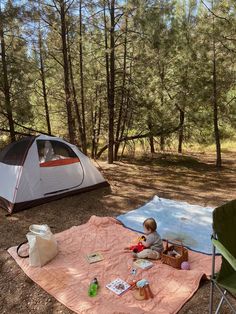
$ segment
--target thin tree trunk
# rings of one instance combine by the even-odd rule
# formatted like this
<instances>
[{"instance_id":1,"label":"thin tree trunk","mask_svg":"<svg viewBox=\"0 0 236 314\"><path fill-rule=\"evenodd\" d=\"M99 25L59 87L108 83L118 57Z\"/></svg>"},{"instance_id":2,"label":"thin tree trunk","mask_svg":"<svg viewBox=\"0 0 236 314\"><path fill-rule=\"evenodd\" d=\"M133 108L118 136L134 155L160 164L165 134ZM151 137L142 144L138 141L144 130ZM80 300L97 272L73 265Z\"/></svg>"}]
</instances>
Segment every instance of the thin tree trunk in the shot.
<instances>
[{"instance_id":1,"label":"thin tree trunk","mask_svg":"<svg viewBox=\"0 0 236 314\"><path fill-rule=\"evenodd\" d=\"M71 58L70 47L69 42L68 44L68 59L70 71L70 75L72 91L73 95L73 102L76 116L78 125L80 139L80 143L82 147L82 151L83 149L83 131L81 117L79 110L79 106L77 98L77 95L75 87L74 80L73 70Z\"/></svg>"},{"instance_id":2,"label":"thin tree trunk","mask_svg":"<svg viewBox=\"0 0 236 314\"><path fill-rule=\"evenodd\" d=\"M127 16L126 14L125 21L125 29L124 48L123 67L122 86L121 100L120 105L118 119L117 123L116 136L115 138L117 142L118 141L120 134L121 125L122 115L124 104L125 93L126 77L127 51L127 37L128 21ZM118 151L119 149L120 143L116 143L115 145L114 156L115 160L117 160Z\"/></svg>"},{"instance_id":3,"label":"thin tree trunk","mask_svg":"<svg viewBox=\"0 0 236 314\"><path fill-rule=\"evenodd\" d=\"M185 112L181 109L179 109L180 117L179 115L180 120L180 123L181 127L179 131L178 142L178 153L182 153L183 138L184 136L184 126Z\"/></svg>"},{"instance_id":4,"label":"thin tree trunk","mask_svg":"<svg viewBox=\"0 0 236 314\"><path fill-rule=\"evenodd\" d=\"M124 136L125 128L126 126L126 138L128 135L129 129L132 119L132 112L130 112L130 116L128 120L128 108L129 98L127 98L127 101L125 113L124 117L123 124L121 131L120 137L119 139L123 138ZM121 154L121 159L123 156L124 152L126 144L127 144L125 140L125 142L123 146Z\"/></svg>"},{"instance_id":5,"label":"thin tree trunk","mask_svg":"<svg viewBox=\"0 0 236 314\"><path fill-rule=\"evenodd\" d=\"M221 154L221 150L220 133L218 123L218 108L217 89L217 81L216 62L216 54L215 35L215 19L213 15L213 74L213 114L214 126L214 130L216 149L216 165L217 167L221 167L222 165Z\"/></svg>"},{"instance_id":6,"label":"thin tree trunk","mask_svg":"<svg viewBox=\"0 0 236 314\"><path fill-rule=\"evenodd\" d=\"M92 131L92 140L91 157L94 158L95 158L95 154L96 138L96 131L97 115L96 106L94 110L94 105L92 101L91 107L91 111ZM98 100L98 88L96 85L95 92L95 99L94 103L96 104ZM97 72L96 75L95 79L97 80L98 78Z\"/></svg>"},{"instance_id":7,"label":"thin tree trunk","mask_svg":"<svg viewBox=\"0 0 236 314\"><path fill-rule=\"evenodd\" d=\"M158 64L159 66L159 73L161 81L161 98L160 96L161 103L161 107L163 110L164 106L164 94L165 86L164 82L165 76L165 71L164 66L163 64L159 62ZM163 151L164 151L165 147L165 138L164 134L161 134L160 139L160 150Z\"/></svg>"},{"instance_id":8,"label":"thin tree trunk","mask_svg":"<svg viewBox=\"0 0 236 314\"><path fill-rule=\"evenodd\" d=\"M110 77L109 60L108 43L108 36L106 14L106 5L104 0L103 16L104 14L104 35L105 53L106 70L106 74L107 92L107 98L108 114L109 116L109 108L110 90ZM109 143L110 135L109 130L108 132L108 141ZM109 158L109 151L108 153L108 160ZM112 154L112 161L113 159L113 152ZM110 121L109 122L110 124ZM109 145L108 146L109 148Z\"/></svg>"},{"instance_id":9,"label":"thin tree trunk","mask_svg":"<svg viewBox=\"0 0 236 314\"><path fill-rule=\"evenodd\" d=\"M108 44L107 26L106 16L106 13L105 0L104 3L104 34L105 52L106 70L106 74L107 92L107 104L109 100L110 82L109 63L109 59Z\"/></svg>"},{"instance_id":10,"label":"thin tree trunk","mask_svg":"<svg viewBox=\"0 0 236 314\"><path fill-rule=\"evenodd\" d=\"M68 129L70 141L71 143L75 143L75 138L74 121L72 113L72 104L70 86L69 74L68 55L67 39L66 26L65 6L65 2L64 0L60 0L60 8L61 28L61 36L62 44L63 60L64 80L64 86L66 101L67 117Z\"/></svg>"},{"instance_id":11,"label":"thin tree trunk","mask_svg":"<svg viewBox=\"0 0 236 314\"><path fill-rule=\"evenodd\" d=\"M154 142L154 138L152 134L152 129L153 125L152 127L151 117L149 117L149 120L148 127L151 135L149 137L150 150L151 154L154 154L155 153Z\"/></svg>"},{"instance_id":12,"label":"thin tree trunk","mask_svg":"<svg viewBox=\"0 0 236 314\"><path fill-rule=\"evenodd\" d=\"M160 140L160 150L163 151L165 150L165 136L162 134L161 133Z\"/></svg>"},{"instance_id":13,"label":"thin tree trunk","mask_svg":"<svg viewBox=\"0 0 236 314\"><path fill-rule=\"evenodd\" d=\"M101 126L102 112L102 103L100 100L99 104L98 117L98 121L97 134L95 144L95 158L97 155L98 147L99 143L99 139L101 130Z\"/></svg>"},{"instance_id":14,"label":"thin tree trunk","mask_svg":"<svg viewBox=\"0 0 236 314\"><path fill-rule=\"evenodd\" d=\"M85 113L85 108L84 89L84 83L83 64L83 41L82 22L82 0L80 0L79 7L79 36L80 34L79 46L80 58L79 56L80 72L80 91L81 101L82 121L83 134L82 145L83 151L87 156L87 147L86 132Z\"/></svg>"},{"instance_id":15,"label":"thin tree trunk","mask_svg":"<svg viewBox=\"0 0 236 314\"><path fill-rule=\"evenodd\" d=\"M110 83L109 94L108 105L109 123L108 130L109 128L108 143L109 143L108 148L108 163L111 164L113 163L113 159L114 155L113 155L114 133L114 112L115 90L115 37L114 39L115 33L115 0L111 0L110 7L110 24L111 22L110 29Z\"/></svg>"},{"instance_id":16,"label":"thin tree trunk","mask_svg":"<svg viewBox=\"0 0 236 314\"><path fill-rule=\"evenodd\" d=\"M130 100L130 88L129 88L126 94L126 103L124 115L123 122L123 126L122 124L120 135L120 139L123 138L124 133L126 125L128 130L131 122L132 116L132 112L130 113L130 117L127 123L128 115L129 112L128 112ZM130 69L128 85L129 86L132 80L132 60L130 63ZM121 149L124 150L124 149L125 148ZM127 134L128 136L128 133Z\"/></svg>"},{"instance_id":17,"label":"thin tree trunk","mask_svg":"<svg viewBox=\"0 0 236 314\"><path fill-rule=\"evenodd\" d=\"M151 154L154 154L155 152L154 142L154 138L152 135L149 137L150 149Z\"/></svg>"},{"instance_id":18,"label":"thin tree trunk","mask_svg":"<svg viewBox=\"0 0 236 314\"><path fill-rule=\"evenodd\" d=\"M39 28L38 37L39 50L40 62L40 72L42 85L44 104L45 112L46 116L46 120L47 126L48 134L51 135L51 129L49 111L47 97L46 83L45 80L45 73L44 64L42 46L42 37L40 29Z\"/></svg>"},{"instance_id":19,"label":"thin tree trunk","mask_svg":"<svg viewBox=\"0 0 236 314\"><path fill-rule=\"evenodd\" d=\"M1 54L3 73L3 85L5 101L5 106L9 125L11 142L13 142L16 140L15 133L12 108L11 106L10 91L10 89L8 75L7 63L6 58L5 42L4 35L3 25L1 7L0 9L0 32L1 50Z\"/></svg>"},{"instance_id":20,"label":"thin tree trunk","mask_svg":"<svg viewBox=\"0 0 236 314\"><path fill-rule=\"evenodd\" d=\"M97 114L95 111L94 115L92 112L92 125L93 123L92 128L92 143L91 154L91 158L93 158L94 159L96 155L95 151L96 147L96 126Z\"/></svg>"},{"instance_id":21,"label":"thin tree trunk","mask_svg":"<svg viewBox=\"0 0 236 314\"><path fill-rule=\"evenodd\" d=\"M96 88L96 90L95 97L96 95L95 103L97 104L99 100L99 107L98 108L96 107L94 111L95 111L93 116L93 112L92 115L93 126L92 128L93 132L92 145L92 158L96 158L97 154L98 146L99 142L99 138L101 129L102 109L102 101L100 100L99 99L99 93L101 92L100 88ZM97 78L95 79L98 79L98 74L97 72Z\"/></svg>"}]
</instances>

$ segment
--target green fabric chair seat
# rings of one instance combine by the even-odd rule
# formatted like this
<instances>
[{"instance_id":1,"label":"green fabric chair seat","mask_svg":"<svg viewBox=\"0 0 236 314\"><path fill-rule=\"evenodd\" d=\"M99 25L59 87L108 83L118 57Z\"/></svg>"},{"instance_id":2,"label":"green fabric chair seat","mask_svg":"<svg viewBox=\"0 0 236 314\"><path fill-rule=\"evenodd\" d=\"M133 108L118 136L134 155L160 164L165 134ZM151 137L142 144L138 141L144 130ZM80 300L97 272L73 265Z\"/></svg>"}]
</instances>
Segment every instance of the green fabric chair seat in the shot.
<instances>
[{"instance_id":1,"label":"green fabric chair seat","mask_svg":"<svg viewBox=\"0 0 236 314\"><path fill-rule=\"evenodd\" d=\"M223 303L227 303L232 313L236 313L236 309L234 309L233 305L227 297L227 292L229 292L236 297L236 200L233 200L221 206L216 208L213 212L213 235L212 242L214 247L213 252L213 259L211 281L210 302L209 313L213 313L213 302L214 286L217 286L222 291L221 296L222 297L217 308L216 313L218 313ZM221 267L218 273L219 274L215 274L215 247L221 255L222 259Z\"/></svg>"},{"instance_id":2,"label":"green fabric chair seat","mask_svg":"<svg viewBox=\"0 0 236 314\"><path fill-rule=\"evenodd\" d=\"M229 276L222 278L219 280L216 279L216 282L223 288L236 295L236 272L235 272Z\"/></svg>"}]
</instances>

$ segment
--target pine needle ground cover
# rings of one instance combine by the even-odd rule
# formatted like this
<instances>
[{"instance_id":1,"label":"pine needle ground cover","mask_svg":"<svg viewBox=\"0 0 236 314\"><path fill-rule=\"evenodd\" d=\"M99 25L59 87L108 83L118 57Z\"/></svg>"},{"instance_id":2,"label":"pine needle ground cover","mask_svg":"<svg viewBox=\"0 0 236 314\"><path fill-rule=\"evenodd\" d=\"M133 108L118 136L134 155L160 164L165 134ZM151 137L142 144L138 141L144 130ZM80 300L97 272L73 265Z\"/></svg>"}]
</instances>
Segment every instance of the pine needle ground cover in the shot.
<instances>
[{"instance_id":1,"label":"pine needle ground cover","mask_svg":"<svg viewBox=\"0 0 236 314\"><path fill-rule=\"evenodd\" d=\"M29 210L23 211L12 216L7 216L4 210L0 209L0 230L1 234L0 243L0 312L7 314L17 314L34 312L36 314L42 313L71 314L73 313L58 302L35 284L21 270L7 252L6 249L25 240L29 225L33 223L47 223L55 234L72 226L82 224L89 220L91 215L116 217L118 215L140 206L157 194L161 197L183 201L198 205L215 207L236 197L236 185L235 178L236 168L235 155L227 152L224 156L224 167L219 171L214 167L214 154L190 155L192 162L187 163L179 162L178 158L167 155L157 155L152 158L146 158L145 162L141 160L126 160L109 165L104 162L99 162L102 172L111 185L111 189L106 188L52 202ZM207 313L209 298L209 282L202 282L202 286L185 306L180 310L179 314L198 314ZM226 306L222 313L229 313Z\"/></svg>"}]
</instances>

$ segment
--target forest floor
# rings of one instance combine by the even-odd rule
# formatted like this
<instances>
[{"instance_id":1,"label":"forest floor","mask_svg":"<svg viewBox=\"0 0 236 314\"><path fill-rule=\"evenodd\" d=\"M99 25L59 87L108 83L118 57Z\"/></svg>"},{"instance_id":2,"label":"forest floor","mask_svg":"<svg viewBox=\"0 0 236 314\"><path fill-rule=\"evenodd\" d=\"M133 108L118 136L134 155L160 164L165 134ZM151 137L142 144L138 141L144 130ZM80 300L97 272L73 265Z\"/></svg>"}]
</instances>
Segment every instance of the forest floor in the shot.
<instances>
[{"instance_id":1,"label":"forest floor","mask_svg":"<svg viewBox=\"0 0 236 314\"><path fill-rule=\"evenodd\" d=\"M236 197L236 165L235 154L231 152L223 155L223 167L220 171L214 167L214 154L195 154L180 156L169 154L157 154L151 157L139 158L131 160L125 160L109 165L104 162L98 161L102 172L112 187L97 190L62 199L8 216L4 210L0 209L0 313L4 314L39 313L59 313L68 314L73 312L60 303L29 279L5 250L24 241L29 225L36 223L47 223L55 234L74 225L79 225L87 222L91 215L104 216L116 216L138 207L151 199L156 194L161 197L183 201L204 206L217 206ZM210 286L208 281L203 281L198 290L179 312L181 314L201 314L208 313L209 293ZM226 305L222 313L230 313Z\"/></svg>"}]
</instances>

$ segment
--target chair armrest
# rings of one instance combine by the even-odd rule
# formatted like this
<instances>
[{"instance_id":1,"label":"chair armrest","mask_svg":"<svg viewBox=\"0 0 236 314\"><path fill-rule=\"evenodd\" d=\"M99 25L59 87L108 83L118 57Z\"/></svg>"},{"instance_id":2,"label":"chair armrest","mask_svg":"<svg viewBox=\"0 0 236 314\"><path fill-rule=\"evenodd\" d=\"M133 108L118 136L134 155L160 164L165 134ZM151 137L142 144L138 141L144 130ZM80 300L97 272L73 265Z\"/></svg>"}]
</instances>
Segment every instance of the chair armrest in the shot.
<instances>
[{"instance_id":1,"label":"chair armrest","mask_svg":"<svg viewBox=\"0 0 236 314\"><path fill-rule=\"evenodd\" d=\"M213 244L224 258L225 258L235 271L236 271L236 259L224 246L220 241L213 238L212 237L212 242Z\"/></svg>"}]
</instances>

